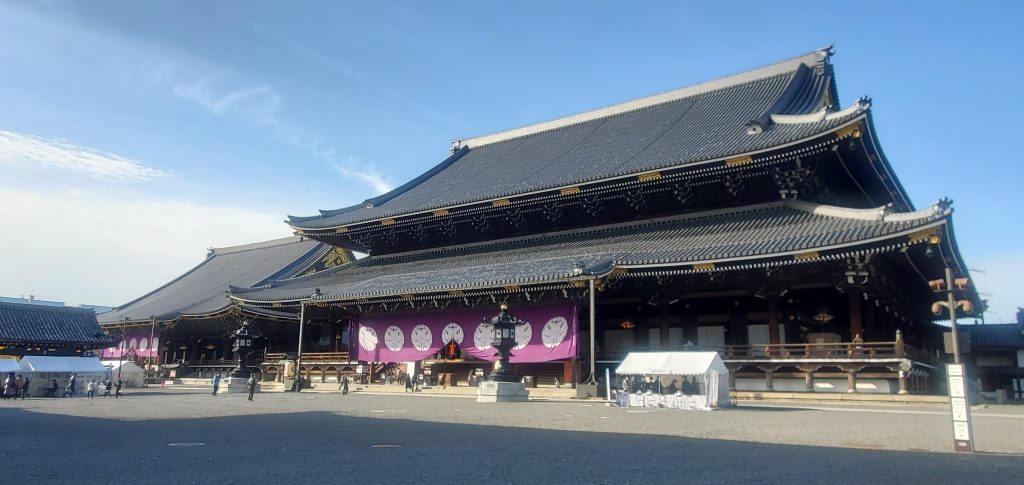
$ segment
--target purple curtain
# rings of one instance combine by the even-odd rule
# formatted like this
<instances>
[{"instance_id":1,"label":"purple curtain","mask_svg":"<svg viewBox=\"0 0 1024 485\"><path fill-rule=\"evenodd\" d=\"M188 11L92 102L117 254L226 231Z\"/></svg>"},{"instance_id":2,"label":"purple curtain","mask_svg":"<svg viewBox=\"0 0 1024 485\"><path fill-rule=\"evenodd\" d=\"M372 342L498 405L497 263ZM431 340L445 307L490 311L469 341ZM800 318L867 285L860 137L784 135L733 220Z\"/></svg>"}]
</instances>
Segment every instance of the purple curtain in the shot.
<instances>
[{"instance_id":1,"label":"purple curtain","mask_svg":"<svg viewBox=\"0 0 1024 485\"><path fill-rule=\"evenodd\" d=\"M496 360L495 351L490 345L494 331L488 321L498 313L496 309L486 308L434 313L403 313L368 315L359 316L354 322L351 340L358 352L358 360L368 362L409 362L429 358L452 342L473 357L489 361ZM512 350L511 362L542 362L576 357L578 341L577 307L575 303L567 302L557 304L512 308L509 313L523 322L516 329L517 347Z\"/></svg>"},{"instance_id":2,"label":"purple curtain","mask_svg":"<svg viewBox=\"0 0 1024 485\"><path fill-rule=\"evenodd\" d=\"M129 329L125 334L123 341L119 342L117 346L102 350L101 358L106 359L119 359L123 353L126 356L151 357L159 357L159 350L160 332L158 331L152 335L152 343L150 339L151 328L147 327Z\"/></svg>"}]
</instances>

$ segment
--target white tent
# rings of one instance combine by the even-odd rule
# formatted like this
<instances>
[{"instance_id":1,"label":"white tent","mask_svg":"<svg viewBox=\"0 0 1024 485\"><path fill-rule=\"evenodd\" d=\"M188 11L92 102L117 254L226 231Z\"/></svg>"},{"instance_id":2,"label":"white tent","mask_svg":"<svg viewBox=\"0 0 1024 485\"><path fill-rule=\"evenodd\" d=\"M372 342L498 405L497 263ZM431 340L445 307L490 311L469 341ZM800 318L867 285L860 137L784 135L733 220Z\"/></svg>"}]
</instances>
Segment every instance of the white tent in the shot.
<instances>
[{"instance_id":1,"label":"white tent","mask_svg":"<svg viewBox=\"0 0 1024 485\"><path fill-rule=\"evenodd\" d=\"M13 372L17 373L21 371L21 368L17 360L12 358L0 358L0 379L1 381L8 373Z\"/></svg>"},{"instance_id":2,"label":"white tent","mask_svg":"<svg viewBox=\"0 0 1024 485\"><path fill-rule=\"evenodd\" d=\"M108 360L101 363L109 370L112 380L116 380L119 375L123 381L124 387L131 388L141 387L144 381L145 373L144 369L133 362L129 361Z\"/></svg>"},{"instance_id":3,"label":"white tent","mask_svg":"<svg viewBox=\"0 0 1024 485\"><path fill-rule=\"evenodd\" d=\"M89 381L93 380L102 381L109 375L109 369L101 364L98 358L94 357L24 356L20 362L20 371L32 379L30 392L34 395L41 395L46 392L42 389L48 388L52 380L58 380L59 393L62 393L72 373L77 374L76 381L76 395L84 394Z\"/></svg>"},{"instance_id":4,"label":"white tent","mask_svg":"<svg viewBox=\"0 0 1024 485\"><path fill-rule=\"evenodd\" d=\"M729 405L729 395L728 386L723 384L728 382L729 371L722 361L717 352L685 352L630 352L616 370L617 375L668 377L676 376L697 378L701 385L701 389L705 390L707 407L712 408Z\"/></svg>"}]
</instances>

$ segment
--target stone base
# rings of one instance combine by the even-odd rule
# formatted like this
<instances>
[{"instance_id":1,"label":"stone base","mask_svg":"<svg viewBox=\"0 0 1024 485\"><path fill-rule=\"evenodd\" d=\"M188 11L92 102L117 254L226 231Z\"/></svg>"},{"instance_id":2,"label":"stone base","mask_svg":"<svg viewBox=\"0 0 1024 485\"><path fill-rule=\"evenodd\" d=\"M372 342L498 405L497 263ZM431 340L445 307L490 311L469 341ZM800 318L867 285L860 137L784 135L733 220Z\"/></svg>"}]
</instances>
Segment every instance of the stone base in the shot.
<instances>
[{"instance_id":1,"label":"stone base","mask_svg":"<svg viewBox=\"0 0 1024 485\"><path fill-rule=\"evenodd\" d=\"M479 384L477 402L524 402L528 401L529 393L523 384L519 382L502 382L484 381Z\"/></svg>"},{"instance_id":2,"label":"stone base","mask_svg":"<svg viewBox=\"0 0 1024 485\"><path fill-rule=\"evenodd\" d=\"M586 384L580 383L576 385L576 398L594 398L598 397L598 389L596 384Z\"/></svg>"},{"instance_id":3,"label":"stone base","mask_svg":"<svg viewBox=\"0 0 1024 485\"><path fill-rule=\"evenodd\" d=\"M248 378L229 378L221 379L217 394L219 395L233 393L248 393Z\"/></svg>"}]
</instances>

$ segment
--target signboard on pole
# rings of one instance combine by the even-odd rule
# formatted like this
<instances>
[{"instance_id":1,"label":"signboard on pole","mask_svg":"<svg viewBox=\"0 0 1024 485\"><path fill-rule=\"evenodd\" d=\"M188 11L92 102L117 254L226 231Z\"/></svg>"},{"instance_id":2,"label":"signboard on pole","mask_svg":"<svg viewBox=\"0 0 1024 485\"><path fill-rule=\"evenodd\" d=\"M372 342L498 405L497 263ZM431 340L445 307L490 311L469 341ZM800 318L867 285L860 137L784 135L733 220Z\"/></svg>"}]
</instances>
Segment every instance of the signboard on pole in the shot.
<instances>
[{"instance_id":1,"label":"signboard on pole","mask_svg":"<svg viewBox=\"0 0 1024 485\"><path fill-rule=\"evenodd\" d=\"M974 452L973 439L966 378L963 364L947 364L946 368L952 418L955 451L962 452Z\"/></svg>"}]
</instances>

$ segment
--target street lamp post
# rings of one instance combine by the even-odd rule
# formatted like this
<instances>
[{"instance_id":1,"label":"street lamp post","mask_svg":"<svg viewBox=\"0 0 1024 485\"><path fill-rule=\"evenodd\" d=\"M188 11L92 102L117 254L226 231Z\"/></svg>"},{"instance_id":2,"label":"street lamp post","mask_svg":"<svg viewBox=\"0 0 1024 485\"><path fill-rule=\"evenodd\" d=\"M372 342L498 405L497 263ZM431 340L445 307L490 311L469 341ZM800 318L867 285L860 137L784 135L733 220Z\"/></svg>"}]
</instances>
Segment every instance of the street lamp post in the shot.
<instances>
[{"instance_id":1,"label":"street lamp post","mask_svg":"<svg viewBox=\"0 0 1024 485\"><path fill-rule=\"evenodd\" d=\"M123 320L122 333L122 341L120 347L119 357L118 376L118 381L121 380L124 357L125 352L127 351L127 347L126 336L127 325L129 321L129 317L125 316Z\"/></svg>"}]
</instances>

